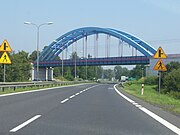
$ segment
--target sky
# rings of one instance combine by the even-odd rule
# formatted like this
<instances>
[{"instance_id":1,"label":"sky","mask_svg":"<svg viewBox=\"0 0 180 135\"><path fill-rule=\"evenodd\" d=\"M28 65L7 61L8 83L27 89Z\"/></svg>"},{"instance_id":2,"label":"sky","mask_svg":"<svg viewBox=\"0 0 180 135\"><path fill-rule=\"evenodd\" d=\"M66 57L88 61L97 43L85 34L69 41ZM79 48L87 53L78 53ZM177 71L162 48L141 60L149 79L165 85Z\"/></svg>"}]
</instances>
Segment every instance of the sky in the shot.
<instances>
[{"instance_id":1,"label":"sky","mask_svg":"<svg viewBox=\"0 0 180 135\"><path fill-rule=\"evenodd\" d=\"M89 26L93 26L105 28L113 28L119 30L125 31L134 35L142 39L150 44L155 48L161 46L167 54L180 53L180 0L0 0L1 5L0 18L0 42L3 42L4 39L7 39L10 45L13 50L18 51L24 50L30 53L36 49L36 28L31 25L25 25L24 22L29 21L34 23L39 24L46 22L53 22L54 24L46 26L42 26L40 29L40 47L41 49L45 46L49 45L53 40L59 37L69 31L82 27Z\"/></svg>"}]
</instances>

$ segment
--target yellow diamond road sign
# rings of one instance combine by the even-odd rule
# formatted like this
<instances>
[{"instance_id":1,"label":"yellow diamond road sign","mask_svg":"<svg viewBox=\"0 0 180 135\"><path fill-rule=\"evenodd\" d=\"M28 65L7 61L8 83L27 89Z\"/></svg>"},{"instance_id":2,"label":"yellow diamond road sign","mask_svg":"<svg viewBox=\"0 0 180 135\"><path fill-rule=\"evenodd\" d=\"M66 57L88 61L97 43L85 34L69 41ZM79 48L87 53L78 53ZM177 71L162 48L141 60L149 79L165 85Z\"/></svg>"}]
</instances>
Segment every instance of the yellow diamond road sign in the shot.
<instances>
[{"instance_id":1,"label":"yellow diamond road sign","mask_svg":"<svg viewBox=\"0 0 180 135\"><path fill-rule=\"evenodd\" d=\"M165 58L163 59L167 58L166 54L165 53L161 47L159 47L154 56L154 58Z\"/></svg>"},{"instance_id":2,"label":"yellow diamond road sign","mask_svg":"<svg viewBox=\"0 0 180 135\"><path fill-rule=\"evenodd\" d=\"M159 59L155 66L154 65L154 70L162 71L166 71L167 69L165 65L162 60L163 59Z\"/></svg>"},{"instance_id":3,"label":"yellow diamond road sign","mask_svg":"<svg viewBox=\"0 0 180 135\"><path fill-rule=\"evenodd\" d=\"M11 52L12 50L7 40L4 40L1 46L0 47L0 51L7 52Z\"/></svg>"},{"instance_id":4,"label":"yellow diamond road sign","mask_svg":"<svg viewBox=\"0 0 180 135\"><path fill-rule=\"evenodd\" d=\"M0 59L0 63L5 64L11 64L11 61L7 53L8 52L4 52Z\"/></svg>"}]
</instances>

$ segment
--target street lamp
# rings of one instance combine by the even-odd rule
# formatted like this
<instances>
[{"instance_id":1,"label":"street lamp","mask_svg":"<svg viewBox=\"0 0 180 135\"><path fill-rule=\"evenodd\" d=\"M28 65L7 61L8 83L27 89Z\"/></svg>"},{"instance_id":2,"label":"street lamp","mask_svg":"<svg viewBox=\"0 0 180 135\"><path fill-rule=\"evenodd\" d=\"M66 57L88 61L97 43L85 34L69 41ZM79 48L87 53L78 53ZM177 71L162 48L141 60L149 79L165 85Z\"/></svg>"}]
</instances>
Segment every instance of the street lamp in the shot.
<instances>
[{"instance_id":1,"label":"street lamp","mask_svg":"<svg viewBox=\"0 0 180 135\"><path fill-rule=\"evenodd\" d=\"M54 23L52 22L48 22L37 25L37 24L30 22L24 22L24 24L31 25L35 26L37 29L37 63L36 74L36 78L38 81L39 77L39 31L41 26L46 25L50 25Z\"/></svg>"}]
</instances>

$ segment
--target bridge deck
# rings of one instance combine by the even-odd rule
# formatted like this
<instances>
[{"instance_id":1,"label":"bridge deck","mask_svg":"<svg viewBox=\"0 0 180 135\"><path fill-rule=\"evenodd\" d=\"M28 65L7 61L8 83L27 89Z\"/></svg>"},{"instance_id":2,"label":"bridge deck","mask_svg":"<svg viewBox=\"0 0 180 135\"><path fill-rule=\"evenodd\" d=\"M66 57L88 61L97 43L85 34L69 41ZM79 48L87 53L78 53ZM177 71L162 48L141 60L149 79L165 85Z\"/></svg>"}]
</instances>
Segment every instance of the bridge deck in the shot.
<instances>
[{"instance_id":1,"label":"bridge deck","mask_svg":"<svg viewBox=\"0 0 180 135\"><path fill-rule=\"evenodd\" d=\"M78 66L92 66L109 65L130 65L145 64L149 64L149 58L145 56L132 56L128 57L117 57L101 58L91 58L85 59L87 58L78 59L74 60L76 59L69 59L63 60L63 66L74 66L76 64ZM56 60L52 61L47 61L39 62L39 66L42 67L53 67L62 66L62 60ZM35 67L36 66L36 62L34 62Z\"/></svg>"}]
</instances>

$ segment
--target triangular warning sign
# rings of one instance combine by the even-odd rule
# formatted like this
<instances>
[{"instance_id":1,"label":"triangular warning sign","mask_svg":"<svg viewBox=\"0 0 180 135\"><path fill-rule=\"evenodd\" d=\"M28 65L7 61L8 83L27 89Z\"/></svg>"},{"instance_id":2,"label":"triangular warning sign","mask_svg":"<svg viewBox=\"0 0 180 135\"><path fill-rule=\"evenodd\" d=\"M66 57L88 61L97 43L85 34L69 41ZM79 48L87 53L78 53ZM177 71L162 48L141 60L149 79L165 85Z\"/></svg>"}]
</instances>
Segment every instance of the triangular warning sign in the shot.
<instances>
[{"instance_id":1,"label":"triangular warning sign","mask_svg":"<svg viewBox=\"0 0 180 135\"><path fill-rule=\"evenodd\" d=\"M167 69L165 65L162 60L163 59L159 59L155 66L154 65L154 70L162 71L166 71Z\"/></svg>"},{"instance_id":2,"label":"triangular warning sign","mask_svg":"<svg viewBox=\"0 0 180 135\"><path fill-rule=\"evenodd\" d=\"M11 52L12 50L7 40L4 40L1 46L0 47L0 51L7 52Z\"/></svg>"},{"instance_id":3,"label":"triangular warning sign","mask_svg":"<svg viewBox=\"0 0 180 135\"><path fill-rule=\"evenodd\" d=\"M154 58L165 58L163 59L167 58L166 54L165 53L161 47L159 47L154 56Z\"/></svg>"},{"instance_id":4,"label":"triangular warning sign","mask_svg":"<svg viewBox=\"0 0 180 135\"><path fill-rule=\"evenodd\" d=\"M0 59L0 63L5 64L11 64L11 61L7 53L8 52L4 52Z\"/></svg>"}]
</instances>

